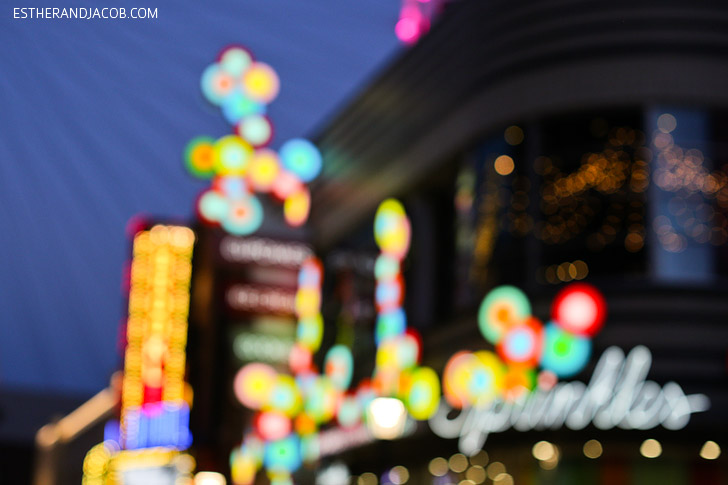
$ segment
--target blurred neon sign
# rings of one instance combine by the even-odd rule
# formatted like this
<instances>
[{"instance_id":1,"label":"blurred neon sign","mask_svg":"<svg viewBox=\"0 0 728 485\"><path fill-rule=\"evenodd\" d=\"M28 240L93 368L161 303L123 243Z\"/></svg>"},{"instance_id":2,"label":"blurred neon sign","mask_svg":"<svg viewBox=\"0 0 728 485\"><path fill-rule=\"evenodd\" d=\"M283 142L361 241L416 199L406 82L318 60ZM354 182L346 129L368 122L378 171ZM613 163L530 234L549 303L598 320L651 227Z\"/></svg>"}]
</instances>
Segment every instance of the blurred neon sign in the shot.
<instances>
[{"instance_id":1,"label":"blurred neon sign","mask_svg":"<svg viewBox=\"0 0 728 485\"><path fill-rule=\"evenodd\" d=\"M191 229L181 226L154 225L151 229L138 231L134 237L129 293L128 315L121 395L120 421L109 422L105 428L105 441L88 451L84 464L84 485L114 483L116 473L150 479L162 473L174 479L187 477L193 467L189 463L192 457L180 452L190 446L192 438L189 429L189 394L185 380L186 350L192 254L195 236Z\"/></svg>"},{"instance_id":2,"label":"blurred neon sign","mask_svg":"<svg viewBox=\"0 0 728 485\"><path fill-rule=\"evenodd\" d=\"M592 350L591 338L599 332L606 319L606 301L597 289L584 283L567 284L554 298L549 321L545 324L532 315L531 303L522 291L512 286L497 287L485 296L478 313L478 328L495 350L459 351L449 358L441 378L431 369L419 366L421 345L417 334L408 329L403 305L404 289L401 264L410 247L410 225L401 203L390 199L381 204L375 216L375 239L382 252L374 263L375 303L378 314L374 335L377 346L374 375L349 392L354 362L349 348L338 344L327 351L322 374L314 367L312 357L322 344L323 324L320 312L323 270L319 261L313 257L301 265L294 306L298 320L297 335L288 360L294 376L283 374L262 363L248 364L239 371L233 388L241 404L258 411L253 426L230 457L233 480L237 485L253 484L258 468L267 469L270 479L292 484L291 474L305 462L380 438L394 439L407 432L402 416L428 421L434 433L444 438L459 438L461 451L470 454L480 450L489 434L513 428L522 431L567 427L578 430L592 424L599 428L651 429L659 425L672 430L686 426L692 413L706 411L711 403L703 394L686 395L676 382L662 385L646 380L651 364L651 353L643 346L636 347L627 356L614 346L604 352L589 383L559 381L580 373L589 361ZM378 405L387 409L378 419L375 412ZM321 427L336 422L339 426L318 432ZM380 425L391 432L378 434L375 428Z\"/></svg>"},{"instance_id":3,"label":"blurred neon sign","mask_svg":"<svg viewBox=\"0 0 728 485\"><path fill-rule=\"evenodd\" d=\"M295 309L295 293L291 291L290 292L275 288L267 288L250 285L237 284L230 287L226 293L226 300L231 309L239 311L244 311L260 313L287 314L293 314Z\"/></svg>"},{"instance_id":4,"label":"blurred neon sign","mask_svg":"<svg viewBox=\"0 0 728 485\"><path fill-rule=\"evenodd\" d=\"M307 259L313 255L311 248L304 244L291 242L282 242L264 238L250 237L243 238L231 236L227 236L220 242L220 253L226 261L237 263L249 263L253 262L257 264L288 266L298 268Z\"/></svg>"},{"instance_id":5,"label":"blurred neon sign","mask_svg":"<svg viewBox=\"0 0 728 485\"><path fill-rule=\"evenodd\" d=\"M691 414L706 411L710 405L709 399L703 394L686 395L678 383L670 382L662 386L653 381L645 380L653 361L650 352L645 346L637 346L626 357L621 349L614 347L607 348L599 360L588 386L581 382L560 382L549 388L540 388L513 401L498 398L484 406L467 408L453 418L448 418L453 408L443 403L429 422L431 429L439 436L445 438L458 438L461 452L471 455L481 449L489 434L504 431L511 428L521 431L555 429L565 426L575 430L582 429L591 424L600 429L616 428L640 430L651 429L661 425L667 429L675 430L684 428L689 422Z\"/></svg>"}]
</instances>

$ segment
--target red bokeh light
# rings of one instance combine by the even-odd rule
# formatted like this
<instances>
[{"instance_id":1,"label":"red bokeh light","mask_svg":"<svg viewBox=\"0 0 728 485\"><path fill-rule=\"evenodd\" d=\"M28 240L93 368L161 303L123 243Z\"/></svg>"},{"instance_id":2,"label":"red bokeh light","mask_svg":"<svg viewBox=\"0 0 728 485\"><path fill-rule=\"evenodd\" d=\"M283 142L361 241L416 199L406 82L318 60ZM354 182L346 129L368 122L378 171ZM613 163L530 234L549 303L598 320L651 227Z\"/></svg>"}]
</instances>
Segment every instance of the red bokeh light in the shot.
<instances>
[{"instance_id":1,"label":"red bokeh light","mask_svg":"<svg viewBox=\"0 0 728 485\"><path fill-rule=\"evenodd\" d=\"M585 283L575 283L567 286L556 295L552 307L552 318L557 325L566 330L575 334L589 337L595 335L602 327L606 317L606 303L601 293L594 287Z\"/></svg>"}]
</instances>

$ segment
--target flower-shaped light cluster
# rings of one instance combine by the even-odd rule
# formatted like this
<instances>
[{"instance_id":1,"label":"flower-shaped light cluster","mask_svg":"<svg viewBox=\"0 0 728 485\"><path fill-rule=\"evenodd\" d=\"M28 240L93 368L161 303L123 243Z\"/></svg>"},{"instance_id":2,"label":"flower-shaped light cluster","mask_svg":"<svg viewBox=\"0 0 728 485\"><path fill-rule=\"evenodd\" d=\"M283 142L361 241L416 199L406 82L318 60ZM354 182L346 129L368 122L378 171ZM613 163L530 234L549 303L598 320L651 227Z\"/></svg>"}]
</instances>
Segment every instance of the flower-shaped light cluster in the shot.
<instances>
[{"instance_id":1,"label":"flower-shaped light cluster","mask_svg":"<svg viewBox=\"0 0 728 485\"><path fill-rule=\"evenodd\" d=\"M403 402L410 415L417 420L425 420L432 416L437 409L440 398L440 383L437 375L431 368L418 366L421 350L420 337L413 331L407 329L405 312L402 307L404 291L401 270L401 263L408 251L410 242L410 223L401 204L393 199L387 199L380 205L375 216L375 239L381 251L375 263L375 275L376 279L375 300L378 314L375 331L375 338L377 345L376 361L372 384L377 395L397 398Z\"/></svg>"},{"instance_id":2,"label":"flower-shaped light cluster","mask_svg":"<svg viewBox=\"0 0 728 485\"><path fill-rule=\"evenodd\" d=\"M495 345L497 351L458 352L449 359L443 375L443 388L445 397L449 404L456 408L489 405L494 399L515 400L533 389L537 382L543 386L552 386L558 378L572 376L581 371L588 361L591 353L591 337L600 330L606 315L606 306L602 295L593 287L584 283L575 283L565 287L554 299L551 314L552 321L545 326L536 318L531 315L531 304L523 292L512 286L497 287L487 295L481 304L478 317L479 328L486 340ZM537 375L539 366L542 371Z\"/></svg>"},{"instance_id":3,"label":"flower-shaped light cluster","mask_svg":"<svg viewBox=\"0 0 728 485\"><path fill-rule=\"evenodd\" d=\"M432 369L418 366L421 344L415 333L406 330L406 317L402 309L403 285L400 265L409 248L410 235L409 222L400 203L394 200L387 200L380 206L375 218L375 238L382 251L376 263L376 305L379 313L375 338L377 345L375 374L371 380L365 379L353 391L349 391L353 370L353 358L349 347L335 344L326 354L322 375L312 364L314 354L320 347L323 331L323 322L320 311L321 301L322 265L315 257L305 261L300 269L295 306L298 319L297 338L289 357L289 366L294 376L278 373L270 366L260 363L247 364L238 373L234 382L236 396L243 405L258 411L254 420L254 429L245 436L242 445L231 454L232 477L236 485L253 484L258 468L265 468L272 482L280 485L291 483L291 474L305 462L315 462L319 457L318 428L335 421L341 428L353 428L368 420L367 411L376 397L396 397L403 401L412 418L422 420L431 417L439 406L440 394L439 378Z\"/></svg>"},{"instance_id":4,"label":"flower-shaped light cluster","mask_svg":"<svg viewBox=\"0 0 728 485\"><path fill-rule=\"evenodd\" d=\"M277 152L267 147L273 139L273 125L266 115L267 105L278 95L279 81L274 69L264 63L255 61L251 53L242 47L232 46L223 50L217 60L204 71L201 81L202 92L209 102L220 107L225 118L233 127L233 134L224 136L216 140L209 137L196 137L187 144L184 157L186 166L191 174L199 178L212 179L212 186L201 194L197 203L198 216L205 222L219 225L234 235L246 235L255 232L263 222L263 209L255 193L269 194L276 200L283 203L284 217L289 226L298 227L307 221L310 204L310 194L306 185L319 174L322 164L321 156L317 148L307 140L296 138L285 142Z\"/></svg>"}]
</instances>

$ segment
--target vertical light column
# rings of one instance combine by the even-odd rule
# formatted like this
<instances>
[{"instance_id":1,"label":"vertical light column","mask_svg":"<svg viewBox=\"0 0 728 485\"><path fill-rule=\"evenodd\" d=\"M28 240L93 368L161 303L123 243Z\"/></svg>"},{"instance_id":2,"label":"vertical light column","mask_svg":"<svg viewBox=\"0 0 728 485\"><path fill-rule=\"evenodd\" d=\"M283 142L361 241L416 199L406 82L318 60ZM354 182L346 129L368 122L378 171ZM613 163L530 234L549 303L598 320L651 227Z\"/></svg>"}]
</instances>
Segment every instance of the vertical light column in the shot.
<instances>
[{"instance_id":1,"label":"vertical light column","mask_svg":"<svg viewBox=\"0 0 728 485\"><path fill-rule=\"evenodd\" d=\"M166 404L177 410L184 406L184 376L186 355L187 321L189 306L189 288L191 276L191 260L195 234L187 227L158 225L136 235L134 239L129 300L129 314L122 394L121 427L121 445L126 448L142 447L154 441L158 444L165 444L166 439L140 436L140 431L156 429L151 423L141 424L149 417L143 411Z\"/></svg>"}]
</instances>

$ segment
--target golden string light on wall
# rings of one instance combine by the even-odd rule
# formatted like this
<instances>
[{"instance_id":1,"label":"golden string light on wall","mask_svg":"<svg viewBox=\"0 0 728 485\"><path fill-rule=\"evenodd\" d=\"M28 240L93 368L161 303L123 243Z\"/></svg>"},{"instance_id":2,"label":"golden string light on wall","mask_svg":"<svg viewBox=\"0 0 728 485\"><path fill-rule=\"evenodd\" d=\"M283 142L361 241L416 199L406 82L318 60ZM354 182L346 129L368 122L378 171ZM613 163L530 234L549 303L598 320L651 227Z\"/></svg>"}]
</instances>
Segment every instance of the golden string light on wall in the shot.
<instances>
[{"instance_id":1,"label":"golden string light on wall","mask_svg":"<svg viewBox=\"0 0 728 485\"><path fill-rule=\"evenodd\" d=\"M644 146L644 135L639 131L624 127L611 130L604 149L600 152L583 154L580 167L570 174L564 174L549 157L540 157L536 160L535 169L543 178L543 185L541 189L541 207L544 217L537 227L536 236L550 244L562 244L587 231L600 211L598 205L589 202L589 192L608 197L609 205L604 209L605 215L601 224L589 237L590 247L597 250L614 241L620 231L626 228L625 247L632 252L641 250L644 239L644 223L642 213L643 204L641 195L649 185L648 161L653 156ZM626 209L630 214L626 217L619 217ZM615 198L618 193L623 197Z\"/></svg>"},{"instance_id":2,"label":"golden string light on wall","mask_svg":"<svg viewBox=\"0 0 728 485\"><path fill-rule=\"evenodd\" d=\"M669 252L680 252L686 249L689 241L701 244L723 245L728 239L728 219L725 213L728 209L728 175L724 167L711 171L705 166L711 163L698 148L685 148L676 144L672 133L679 123L671 113L663 113L657 120L657 129L653 134L652 143L657 151L655 168L653 177L656 185L664 191L675 194L668 203L668 214L662 214L653 220L653 228L662 247Z\"/></svg>"},{"instance_id":3,"label":"golden string light on wall","mask_svg":"<svg viewBox=\"0 0 728 485\"><path fill-rule=\"evenodd\" d=\"M485 163L486 175L482 184L475 234L473 240L473 261L471 279L483 281L486 277L488 265L492 257L499 231L504 230L519 238L532 233L547 244L563 244L580 235L585 236L588 249L597 251L614 242L622 243L627 251L638 252L643 248L645 239L644 194L649 184L648 162L652 159L652 153L645 146L645 137L642 132L626 127L617 127L605 132L607 138L602 151L585 153L578 167L570 173L561 170L558 159L541 156L534 161L534 169L540 177L539 202L541 210L541 221L535 222L530 209L533 196L530 179L518 170L517 160L505 155L491 155ZM510 126L503 137L512 145L523 141L523 131ZM458 210L472 205L473 198L459 190L456 199ZM558 280L556 273L558 267L553 267L554 280ZM569 280L567 267L565 281Z\"/></svg>"}]
</instances>

